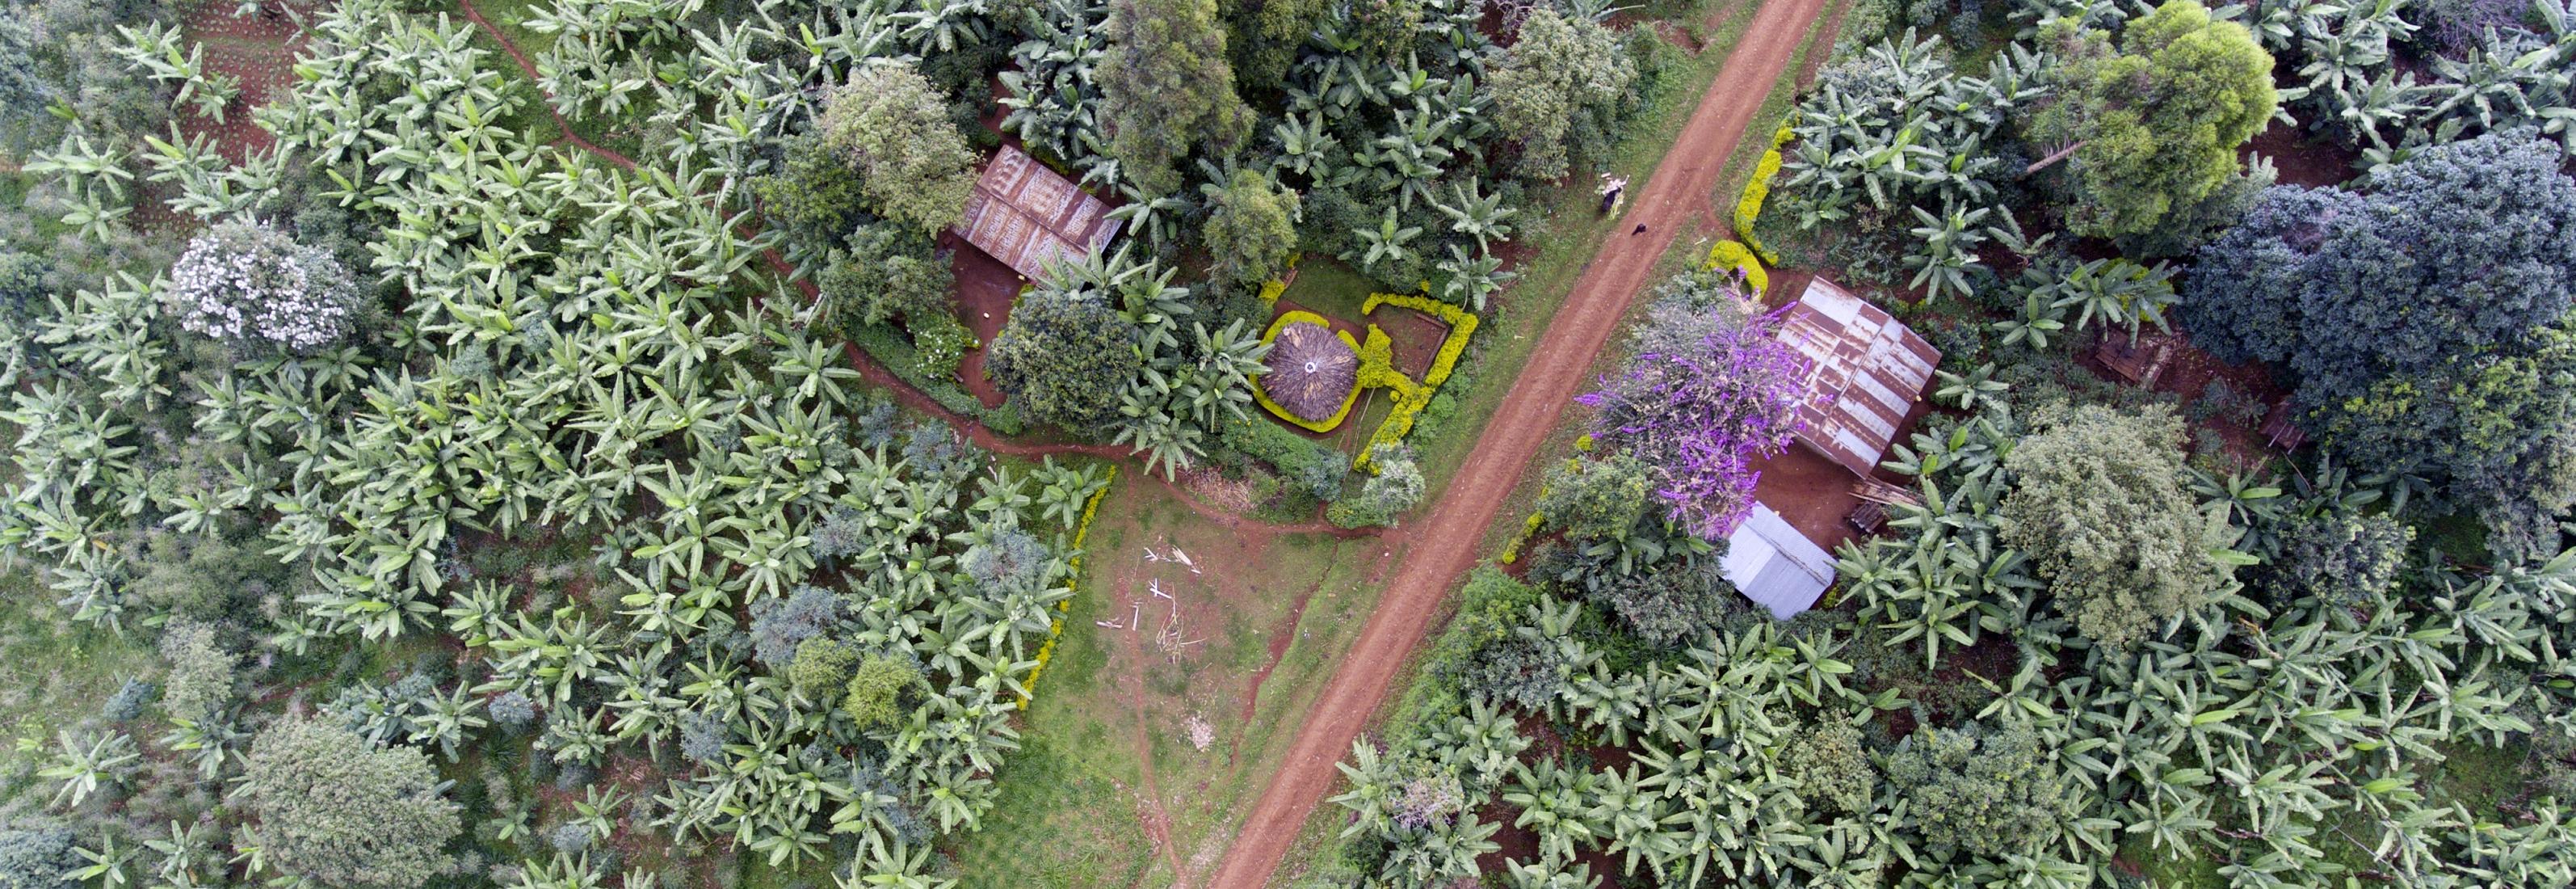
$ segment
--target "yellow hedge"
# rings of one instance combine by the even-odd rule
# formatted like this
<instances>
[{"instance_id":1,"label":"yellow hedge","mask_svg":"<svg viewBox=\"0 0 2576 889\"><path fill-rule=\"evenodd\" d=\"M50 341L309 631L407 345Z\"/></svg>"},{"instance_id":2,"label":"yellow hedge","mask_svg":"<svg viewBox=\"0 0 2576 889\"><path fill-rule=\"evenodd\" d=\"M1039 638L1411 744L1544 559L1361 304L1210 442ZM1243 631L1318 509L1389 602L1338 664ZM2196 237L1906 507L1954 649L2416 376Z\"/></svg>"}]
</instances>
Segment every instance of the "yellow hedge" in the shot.
<instances>
[{"instance_id":1,"label":"yellow hedge","mask_svg":"<svg viewBox=\"0 0 2576 889\"><path fill-rule=\"evenodd\" d=\"M1480 323L1480 317L1455 305L1424 297L1409 295L1374 293L1364 301L1363 314L1372 313L1381 305L1391 305L1423 312L1439 318L1448 325L1449 331L1422 381L1425 385L1435 387L1443 383L1452 372L1469 339Z\"/></svg>"},{"instance_id":2,"label":"yellow hedge","mask_svg":"<svg viewBox=\"0 0 2576 889\"><path fill-rule=\"evenodd\" d=\"M1741 271L1745 280L1757 297L1768 290L1767 272L1749 248L1738 241L1719 241L1711 252L1705 268L1716 269L1732 267Z\"/></svg>"},{"instance_id":3,"label":"yellow hedge","mask_svg":"<svg viewBox=\"0 0 2576 889\"><path fill-rule=\"evenodd\" d=\"M1530 537L1534 536L1544 524L1544 515L1534 511L1525 520L1523 529L1514 537L1498 560L1499 564L1508 565L1516 563L1520 552Z\"/></svg>"},{"instance_id":4,"label":"yellow hedge","mask_svg":"<svg viewBox=\"0 0 2576 889\"><path fill-rule=\"evenodd\" d=\"M1371 324L1366 327L1365 338L1357 348L1360 364L1359 385L1363 387L1385 385L1383 378L1390 375L1400 376L1393 368L1391 338L1377 325Z\"/></svg>"},{"instance_id":5,"label":"yellow hedge","mask_svg":"<svg viewBox=\"0 0 2576 889\"><path fill-rule=\"evenodd\" d=\"M1368 343L1362 350L1362 386L1394 389L1391 412L1370 437L1370 446L1354 459L1355 468L1368 468L1370 453L1378 444L1401 444L1413 425L1417 414L1428 406L1438 387L1452 374L1464 348L1480 322L1480 317L1459 307L1423 296L1405 294L1373 293L1365 299L1361 312L1369 315L1385 304L1415 310L1440 318L1450 329L1420 383L1404 376L1392 367L1391 344L1377 326L1370 325ZM1372 352L1381 346L1386 351Z\"/></svg>"},{"instance_id":6,"label":"yellow hedge","mask_svg":"<svg viewBox=\"0 0 2576 889\"><path fill-rule=\"evenodd\" d=\"M1106 484L1091 497L1085 506L1072 539L1072 544L1075 554L1068 562L1069 574L1068 582L1078 585L1082 558L1081 549L1099 506L1114 484L1118 470L1115 465L1110 465ZM1069 612L1073 600L1069 597L1056 605L1059 615L1052 619L1048 639L1043 643L1030 673L1022 682L1023 691L1019 697L1020 708L1025 709L1031 700L1029 692L1051 659L1052 653L1064 628L1063 615Z\"/></svg>"},{"instance_id":7,"label":"yellow hedge","mask_svg":"<svg viewBox=\"0 0 2576 889\"><path fill-rule=\"evenodd\" d=\"M1779 262L1776 254L1758 241L1753 230L1773 179L1780 170L1784 160L1781 147L1793 137L1793 130L1784 126L1775 132L1771 148L1763 154L1735 209L1733 223L1736 234L1746 246L1765 262L1775 265Z\"/></svg>"},{"instance_id":8,"label":"yellow hedge","mask_svg":"<svg viewBox=\"0 0 2576 889\"><path fill-rule=\"evenodd\" d=\"M1309 421L1270 400L1257 381L1251 387L1256 402L1274 416L1303 428L1319 433L1328 432L1342 424L1356 403L1360 390L1367 387L1368 371L1367 353L1346 331L1334 330L1335 336L1361 354L1362 362L1358 383L1346 396L1341 406L1330 416L1322 420ZM1300 310L1281 313L1265 331L1261 340L1265 344L1271 343L1286 325L1300 321L1313 323L1332 329L1329 320L1317 314ZM1382 336L1372 326L1371 335L1373 342Z\"/></svg>"}]
</instances>

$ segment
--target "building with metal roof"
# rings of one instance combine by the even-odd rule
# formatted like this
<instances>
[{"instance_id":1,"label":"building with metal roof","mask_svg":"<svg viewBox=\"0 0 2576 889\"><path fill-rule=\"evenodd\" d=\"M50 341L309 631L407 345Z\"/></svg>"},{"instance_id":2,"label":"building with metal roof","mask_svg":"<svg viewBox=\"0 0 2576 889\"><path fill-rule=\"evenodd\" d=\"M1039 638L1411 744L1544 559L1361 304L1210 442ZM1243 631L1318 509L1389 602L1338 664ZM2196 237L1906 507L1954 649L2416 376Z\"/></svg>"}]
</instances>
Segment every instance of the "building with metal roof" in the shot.
<instances>
[{"instance_id":1,"label":"building with metal roof","mask_svg":"<svg viewBox=\"0 0 2576 889\"><path fill-rule=\"evenodd\" d=\"M1775 617L1785 620L1813 606L1821 594L1832 584L1836 575L1835 559L1769 507L1758 502L1729 535L1729 546L1721 561L1721 574L1744 595L1769 609Z\"/></svg>"},{"instance_id":2,"label":"building with metal roof","mask_svg":"<svg viewBox=\"0 0 2576 889\"><path fill-rule=\"evenodd\" d=\"M1941 354L1927 341L1878 307L1819 276L1811 280L1797 301L1784 308L1778 336L1808 359L1807 398L1797 441L1854 473L1867 477L1879 464L1930 381Z\"/></svg>"},{"instance_id":3,"label":"building with metal roof","mask_svg":"<svg viewBox=\"0 0 2576 889\"><path fill-rule=\"evenodd\" d=\"M982 170L967 204L963 220L951 229L966 242L1001 261L1025 278L1041 277L1048 262L1083 256L1114 239L1123 222L1108 217L1109 205L1038 162L1016 146L1004 145Z\"/></svg>"}]
</instances>

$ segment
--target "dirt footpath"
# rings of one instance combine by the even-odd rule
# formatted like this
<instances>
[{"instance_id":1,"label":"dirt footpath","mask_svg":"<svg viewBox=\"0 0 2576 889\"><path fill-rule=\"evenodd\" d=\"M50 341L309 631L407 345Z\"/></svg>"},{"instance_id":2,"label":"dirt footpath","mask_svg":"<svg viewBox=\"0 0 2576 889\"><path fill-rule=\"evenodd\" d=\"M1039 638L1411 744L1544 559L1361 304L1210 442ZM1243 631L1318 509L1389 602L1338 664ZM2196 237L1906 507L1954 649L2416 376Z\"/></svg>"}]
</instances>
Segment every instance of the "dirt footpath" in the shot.
<instances>
[{"instance_id":1,"label":"dirt footpath","mask_svg":"<svg viewBox=\"0 0 2576 889\"><path fill-rule=\"evenodd\" d=\"M1215 889L1249 889L1267 884L1314 808L1340 777L1333 764L1346 755L1451 588L1476 563L1476 548L1566 406L1586 383L1588 370L1690 214L1707 206L1723 167L1810 28L1827 7L1826 0L1767 0L1713 82L1677 142L1577 283L1474 450L1422 524L1410 530L1415 543L1357 640L1315 705L1281 767L1259 798L1211 884ZM1644 234L1627 234L1641 223Z\"/></svg>"}]
</instances>

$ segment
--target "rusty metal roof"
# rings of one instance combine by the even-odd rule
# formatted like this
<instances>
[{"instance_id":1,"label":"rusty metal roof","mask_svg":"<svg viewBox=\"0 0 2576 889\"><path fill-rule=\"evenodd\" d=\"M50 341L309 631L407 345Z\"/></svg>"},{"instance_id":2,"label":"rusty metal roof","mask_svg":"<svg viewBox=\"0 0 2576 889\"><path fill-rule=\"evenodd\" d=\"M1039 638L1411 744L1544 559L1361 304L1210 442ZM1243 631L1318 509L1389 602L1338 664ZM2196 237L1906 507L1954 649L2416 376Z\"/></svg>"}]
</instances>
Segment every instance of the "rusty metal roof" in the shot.
<instances>
[{"instance_id":1,"label":"rusty metal roof","mask_svg":"<svg viewBox=\"0 0 2576 889\"><path fill-rule=\"evenodd\" d=\"M1004 145L981 171L961 222L952 229L962 238L1026 277L1039 278L1049 260L1077 258L1115 238L1123 222L1106 217L1110 206L1041 164L1016 146Z\"/></svg>"},{"instance_id":2,"label":"rusty metal roof","mask_svg":"<svg viewBox=\"0 0 2576 889\"><path fill-rule=\"evenodd\" d=\"M1807 403L1801 410L1803 425L1796 437L1802 444L1855 473L1866 477L1876 468L1933 375L1941 354L1921 337L1880 308L1818 276L1784 313L1778 336L1808 358Z\"/></svg>"}]
</instances>

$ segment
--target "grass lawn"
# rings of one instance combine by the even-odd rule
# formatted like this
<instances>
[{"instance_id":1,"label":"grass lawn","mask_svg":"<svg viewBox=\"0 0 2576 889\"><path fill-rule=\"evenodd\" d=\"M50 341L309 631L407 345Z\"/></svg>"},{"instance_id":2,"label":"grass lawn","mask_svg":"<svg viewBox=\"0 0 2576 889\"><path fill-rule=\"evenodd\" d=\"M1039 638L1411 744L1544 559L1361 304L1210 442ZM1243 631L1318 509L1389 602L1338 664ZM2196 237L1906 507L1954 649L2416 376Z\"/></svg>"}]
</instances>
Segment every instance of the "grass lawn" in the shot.
<instances>
[{"instance_id":1,"label":"grass lawn","mask_svg":"<svg viewBox=\"0 0 2576 889\"><path fill-rule=\"evenodd\" d=\"M10 727L7 740L16 742L0 748L0 764L19 767L52 752L55 733L98 714L102 705L130 678L151 678L157 670L154 651L140 640L140 628L129 626L127 636L71 620L67 612L53 604L55 596L23 565L0 576L0 723ZM32 742L34 753L20 752Z\"/></svg>"},{"instance_id":2,"label":"grass lawn","mask_svg":"<svg viewBox=\"0 0 2576 889\"><path fill-rule=\"evenodd\" d=\"M1342 262L1329 256L1309 255L1299 260L1295 279L1282 294L1282 299L1331 318L1363 326L1367 323L1361 311L1369 294L1386 288Z\"/></svg>"},{"instance_id":3,"label":"grass lawn","mask_svg":"<svg viewBox=\"0 0 2576 889\"><path fill-rule=\"evenodd\" d=\"M1301 718L1375 603L1386 551L1373 539L1342 540L1320 535L1246 536L1195 514L1168 486L1121 477L1091 530L1080 588L1052 661L1038 680L1023 727L1024 746L996 776L1002 800L979 832L949 842L966 887L1164 886L1176 883L1176 864L1198 878L1213 868L1251 799L1275 770ZM1166 555L1175 546L1189 554L1201 574L1173 561L1146 561L1147 548ZM1174 640L1187 643L1175 658L1155 642L1164 626L1175 622ZM1208 744L1201 750L1190 735L1204 725ZM1157 586L1176 597L1167 601L1151 593Z\"/></svg>"}]
</instances>

